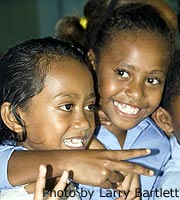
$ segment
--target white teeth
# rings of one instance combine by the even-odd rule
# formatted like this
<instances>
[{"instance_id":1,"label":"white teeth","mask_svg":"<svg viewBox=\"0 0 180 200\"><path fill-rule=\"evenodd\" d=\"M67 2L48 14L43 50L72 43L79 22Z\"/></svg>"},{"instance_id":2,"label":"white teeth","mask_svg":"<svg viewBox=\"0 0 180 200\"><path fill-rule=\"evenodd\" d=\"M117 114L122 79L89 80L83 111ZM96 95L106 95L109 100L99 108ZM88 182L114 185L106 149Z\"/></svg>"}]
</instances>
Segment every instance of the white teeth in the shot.
<instances>
[{"instance_id":1,"label":"white teeth","mask_svg":"<svg viewBox=\"0 0 180 200\"><path fill-rule=\"evenodd\" d=\"M84 140L75 138L73 139L64 139L64 143L66 146L73 147L82 147L83 145L83 141Z\"/></svg>"},{"instance_id":2,"label":"white teeth","mask_svg":"<svg viewBox=\"0 0 180 200\"><path fill-rule=\"evenodd\" d=\"M114 105L122 112L127 114L136 115L140 110L141 109L137 108L130 106L126 104L121 104L116 101L114 101Z\"/></svg>"}]
</instances>

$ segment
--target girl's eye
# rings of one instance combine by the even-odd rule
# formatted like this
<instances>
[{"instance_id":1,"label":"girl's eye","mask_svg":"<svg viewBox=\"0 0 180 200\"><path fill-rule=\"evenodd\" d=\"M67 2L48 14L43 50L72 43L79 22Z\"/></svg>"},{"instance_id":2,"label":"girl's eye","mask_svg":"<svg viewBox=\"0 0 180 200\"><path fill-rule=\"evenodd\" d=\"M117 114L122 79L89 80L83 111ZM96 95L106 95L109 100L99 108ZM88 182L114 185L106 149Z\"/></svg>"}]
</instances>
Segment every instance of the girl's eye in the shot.
<instances>
[{"instance_id":1,"label":"girl's eye","mask_svg":"<svg viewBox=\"0 0 180 200\"><path fill-rule=\"evenodd\" d=\"M117 69L116 68L115 73L124 78L128 78L129 77L129 73L123 69Z\"/></svg>"},{"instance_id":2,"label":"girl's eye","mask_svg":"<svg viewBox=\"0 0 180 200\"><path fill-rule=\"evenodd\" d=\"M60 105L60 109L68 112L72 110L73 106L72 104L66 104L61 106Z\"/></svg>"},{"instance_id":3,"label":"girl's eye","mask_svg":"<svg viewBox=\"0 0 180 200\"><path fill-rule=\"evenodd\" d=\"M94 111L96 107L96 105L94 104L89 105L85 106L85 110L87 110L91 112L95 112Z\"/></svg>"},{"instance_id":4,"label":"girl's eye","mask_svg":"<svg viewBox=\"0 0 180 200\"><path fill-rule=\"evenodd\" d=\"M147 79L147 83L153 85L157 85L161 83L161 80L160 79L156 77L157 78L152 77Z\"/></svg>"}]
</instances>

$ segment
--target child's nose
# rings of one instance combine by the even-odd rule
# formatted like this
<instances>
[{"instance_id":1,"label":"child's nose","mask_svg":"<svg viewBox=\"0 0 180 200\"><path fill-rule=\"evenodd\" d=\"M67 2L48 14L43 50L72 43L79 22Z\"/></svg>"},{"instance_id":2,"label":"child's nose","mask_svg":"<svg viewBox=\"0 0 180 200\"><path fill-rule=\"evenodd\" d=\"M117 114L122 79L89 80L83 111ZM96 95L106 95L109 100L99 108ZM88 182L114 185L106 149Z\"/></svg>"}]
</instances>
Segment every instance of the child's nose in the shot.
<instances>
[{"instance_id":1,"label":"child's nose","mask_svg":"<svg viewBox=\"0 0 180 200\"><path fill-rule=\"evenodd\" d=\"M141 99L143 97L144 93L144 89L143 84L139 83L133 83L132 81L131 85L130 83L126 90L126 95L134 100L136 100L136 101Z\"/></svg>"},{"instance_id":2,"label":"child's nose","mask_svg":"<svg viewBox=\"0 0 180 200\"><path fill-rule=\"evenodd\" d=\"M89 121L84 113L79 114L77 115L75 120L74 125L75 128L83 130L87 130L91 128L90 122Z\"/></svg>"}]
</instances>

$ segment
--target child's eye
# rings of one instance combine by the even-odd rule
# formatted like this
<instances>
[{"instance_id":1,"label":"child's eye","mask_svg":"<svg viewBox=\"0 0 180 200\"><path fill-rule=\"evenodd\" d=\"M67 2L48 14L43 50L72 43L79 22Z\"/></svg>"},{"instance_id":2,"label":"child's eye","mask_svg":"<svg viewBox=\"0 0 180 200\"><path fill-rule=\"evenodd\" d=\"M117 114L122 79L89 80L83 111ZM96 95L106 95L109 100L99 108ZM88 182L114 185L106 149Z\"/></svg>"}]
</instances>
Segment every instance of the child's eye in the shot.
<instances>
[{"instance_id":1,"label":"child's eye","mask_svg":"<svg viewBox=\"0 0 180 200\"><path fill-rule=\"evenodd\" d=\"M129 77L129 73L123 69L117 69L116 68L115 73L124 78L128 78Z\"/></svg>"},{"instance_id":2,"label":"child's eye","mask_svg":"<svg viewBox=\"0 0 180 200\"><path fill-rule=\"evenodd\" d=\"M94 111L96 107L96 105L94 104L89 105L85 106L85 110L89 110L88 111L94 112Z\"/></svg>"},{"instance_id":3,"label":"child's eye","mask_svg":"<svg viewBox=\"0 0 180 200\"><path fill-rule=\"evenodd\" d=\"M159 78L155 77L151 77L146 80L146 81L148 84L155 85L161 84L161 80Z\"/></svg>"},{"instance_id":4,"label":"child's eye","mask_svg":"<svg viewBox=\"0 0 180 200\"><path fill-rule=\"evenodd\" d=\"M71 104L64 104L66 105L62 105L59 107L60 109L68 112L72 110L73 105Z\"/></svg>"}]
</instances>

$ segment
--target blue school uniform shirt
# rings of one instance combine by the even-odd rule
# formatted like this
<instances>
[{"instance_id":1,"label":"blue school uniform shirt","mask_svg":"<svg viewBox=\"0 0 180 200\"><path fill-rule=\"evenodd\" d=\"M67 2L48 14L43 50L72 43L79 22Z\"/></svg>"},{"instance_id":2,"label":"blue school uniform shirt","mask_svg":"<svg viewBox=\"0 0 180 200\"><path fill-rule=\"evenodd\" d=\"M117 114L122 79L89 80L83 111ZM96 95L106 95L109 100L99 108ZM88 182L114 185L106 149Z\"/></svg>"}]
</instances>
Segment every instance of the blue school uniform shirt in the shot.
<instances>
[{"instance_id":1,"label":"blue school uniform shirt","mask_svg":"<svg viewBox=\"0 0 180 200\"><path fill-rule=\"evenodd\" d=\"M141 181L141 191L138 190L137 195L141 195L141 199L145 200L146 199L152 199L151 191L156 188L156 183L159 177L163 173L163 168L170 156L170 146L169 141L165 135L153 122L149 117L140 123L134 128L128 131L123 149L149 148L152 150L152 154L148 156L132 159L131 161L141 164L150 168L154 170L155 175L151 177L142 176L140 177ZM118 195L112 190L108 190L102 189L98 187L93 187L79 184L78 190L80 195L83 200L104 200L115 199ZM0 166L0 189L5 189L12 188L7 178L7 164L10 157L14 150L25 150L21 147L10 146L4 145L6 146L0 146L0 159L4 161L0 163L2 163ZM97 138L105 145L107 149L116 150L120 150L122 149L115 135L110 132L102 126L101 127L97 134ZM86 175L90 177L90 174Z\"/></svg>"},{"instance_id":2,"label":"blue school uniform shirt","mask_svg":"<svg viewBox=\"0 0 180 200\"><path fill-rule=\"evenodd\" d=\"M146 156L132 159L130 161L137 163L143 166L146 166L154 171L154 176L150 177L141 175L140 178L141 189L137 188L137 196L141 196L141 199L145 200L154 199L154 190L156 189L156 185L157 181L162 174L164 169L164 165L166 164L170 157L170 145L169 140L163 132L156 125L150 118L147 118L141 122L135 127L127 132L127 134L124 145L123 149L129 149L148 148L152 151L151 155ZM109 190L101 189L98 187L92 187L79 184L79 191L83 200L102 200L116 199L117 195L113 190ZM116 150L122 150L122 149L115 135L108 131L105 127L101 126L97 134L97 138L104 144L107 149Z\"/></svg>"},{"instance_id":3,"label":"blue school uniform shirt","mask_svg":"<svg viewBox=\"0 0 180 200\"><path fill-rule=\"evenodd\" d=\"M160 178L158 182L157 190L158 192L156 196L155 195L155 199L164 200L166 199L171 200L171 199L173 200L180 199L180 146L177 141L174 135L170 139L171 149L172 151L171 158L167 163L164 169L164 173L163 174Z\"/></svg>"},{"instance_id":4,"label":"blue school uniform shirt","mask_svg":"<svg viewBox=\"0 0 180 200\"><path fill-rule=\"evenodd\" d=\"M25 149L21 146L14 146L13 144L9 145L8 144L6 145L0 145L0 164L1 162L0 167L0 190L4 190L13 188L13 186L9 183L8 178L7 172L8 166L8 162L11 155L15 150L20 151L20 150L24 150Z\"/></svg>"}]
</instances>

